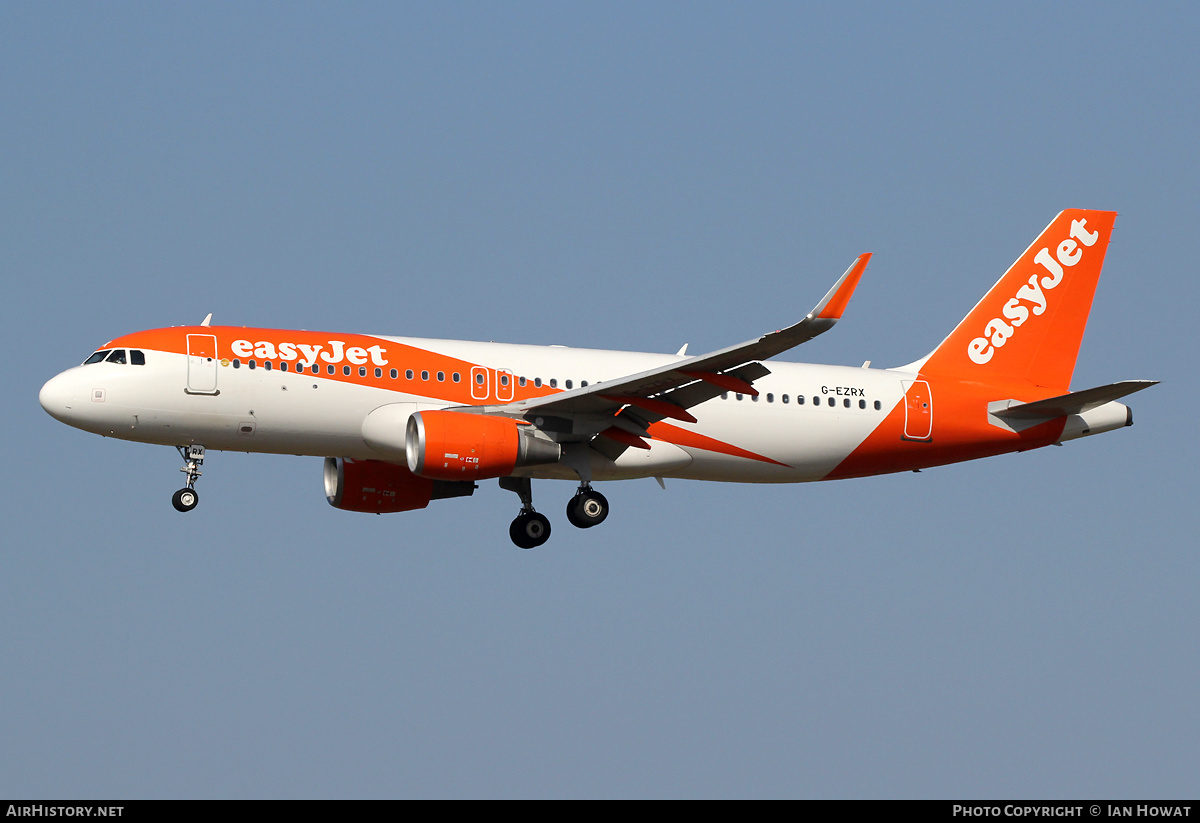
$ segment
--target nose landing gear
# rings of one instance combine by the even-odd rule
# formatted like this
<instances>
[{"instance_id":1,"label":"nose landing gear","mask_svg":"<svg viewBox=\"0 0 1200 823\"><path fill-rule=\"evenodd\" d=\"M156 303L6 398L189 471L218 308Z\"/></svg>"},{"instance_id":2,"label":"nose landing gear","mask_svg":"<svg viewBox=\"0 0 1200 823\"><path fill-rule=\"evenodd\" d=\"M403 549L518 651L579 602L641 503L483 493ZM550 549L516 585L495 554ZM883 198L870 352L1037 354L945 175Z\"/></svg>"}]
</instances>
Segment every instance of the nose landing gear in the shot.
<instances>
[{"instance_id":1,"label":"nose landing gear","mask_svg":"<svg viewBox=\"0 0 1200 823\"><path fill-rule=\"evenodd\" d=\"M186 474L186 483L185 487L175 492L172 498L172 505L178 512L189 512L197 506L199 497L193 486L202 473L199 468L204 459L204 447L198 445L176 446L186 465L179 470Z\"/></svg>"}]
</instances>

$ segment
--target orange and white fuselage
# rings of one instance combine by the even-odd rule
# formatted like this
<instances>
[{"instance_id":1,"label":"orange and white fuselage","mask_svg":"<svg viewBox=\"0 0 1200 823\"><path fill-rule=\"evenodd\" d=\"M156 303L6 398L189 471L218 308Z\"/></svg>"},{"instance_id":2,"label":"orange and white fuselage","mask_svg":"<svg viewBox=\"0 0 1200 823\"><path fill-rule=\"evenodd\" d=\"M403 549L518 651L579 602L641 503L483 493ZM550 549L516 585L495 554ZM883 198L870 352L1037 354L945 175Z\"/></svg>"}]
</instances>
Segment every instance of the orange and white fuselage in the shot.
<instances>
[{"instance_id":1,"label":"orange and white fuselage","mask_svg":"<svg viewBox=\"0 0 1200 823\"><path fill-rule=\"evenodd\" d=\"M582 482L648 477L744 482L805 482L908 470L1039 447L1128 425L1132 415L1116 398L1151 384L1131 382L1070 394L1069 381L1115 215L1111 212L1063 211L933 354L906 367L882 369L780 362L769 358L826 330L838 320L869 258L861 256L806 320L783 331L700 357L615 351L206 325L163 328L117 337L81 365L65 371L44 385L39 400L51 415L72 426L105 436L171 446L318 456L384 467L390 473L418 471L440 482L472 482L489 477L578 479ZM453 446L427 445L424 437L451 438ZM488 457L518 448L524 457Z\"/></svg>"}]
</instances>

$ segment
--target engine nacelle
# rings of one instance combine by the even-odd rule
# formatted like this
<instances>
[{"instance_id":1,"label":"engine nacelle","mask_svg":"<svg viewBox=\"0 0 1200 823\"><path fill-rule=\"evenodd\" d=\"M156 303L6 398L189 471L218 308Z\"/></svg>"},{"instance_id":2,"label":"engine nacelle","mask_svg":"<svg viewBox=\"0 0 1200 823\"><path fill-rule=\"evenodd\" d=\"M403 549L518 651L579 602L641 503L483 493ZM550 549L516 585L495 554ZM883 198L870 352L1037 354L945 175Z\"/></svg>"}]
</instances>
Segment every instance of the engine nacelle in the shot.
<instances>
[{"instance_id":1,"label":"engine nacelle","mask_svg":"<svg viewBox=\"0 0 1200 823\"><path fill-rule=\"evenodd\" d=\"M509 418L462 412L436 410L413 413L407 424L406 449L408 467L415 475L440 480L461 480L472 481L509 475L516 467L557 462L561 456L561 448L557 443L537 437L530 426L520 424Z\"/></svg>"},{"instance_id":2,"label":"engine nacelle","mask_svg":"<svg viewBox=\"0 0 1200 823\"><path fill-rule=\"evenodd\" d=\"M324 465L324 483L327 500L334 507L345 510L372 513L391 513L425 508L431 500L472 495L475 486L468 482L442 482L415 475L403 466L381 461L326 458Z\"/></svg>"}]
</instances>

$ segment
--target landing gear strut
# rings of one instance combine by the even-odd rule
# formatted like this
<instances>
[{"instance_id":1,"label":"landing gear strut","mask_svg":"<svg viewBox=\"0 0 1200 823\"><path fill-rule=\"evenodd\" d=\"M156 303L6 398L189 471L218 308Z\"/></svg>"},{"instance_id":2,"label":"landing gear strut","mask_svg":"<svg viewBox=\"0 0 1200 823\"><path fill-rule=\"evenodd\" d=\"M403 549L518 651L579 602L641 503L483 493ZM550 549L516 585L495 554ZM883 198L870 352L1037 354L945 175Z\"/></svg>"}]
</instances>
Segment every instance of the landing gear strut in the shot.
<instances>
[{"instance_id":1,"label":"landing gear strut","mask_svg":"<svg viewBox=\"0 0 1200 823\"><path fill-rule=\"evenodd\" d=\"M600 493L592 489L590 483L584 482L580 486L576 494L568 503L566 511L567 517L571 524L579 528L588 528L602 523L609 514L609 505L607 499Z\"/></svg>"},{"instance_id":2,"label":"landing gear strut","mask_svg":"<svg viewBox=\"0 0 1200 823\"><path fill-rule=\"evenodd\" d=\"M529 478L503 477L499 479L501 488L517 493L521 500L522 506L520 513L511 523L509 533L514 544L523 549L530 549L543 545L549 538L551 531L549 519L534 510L532 503L531 483Z\"/></svg>"},{"instance_id":3,"label":"landing gear strut","mask_svg":"<svg viewBox=\"0 0 1200 823\"><path fill-rule=\"evenodd\" d=\"M186 465L179 470L186 474L186 486L175 493L172 498L172 505L178 512L188 512L195 508L198 503L198 494L194 488L195 482L202 473L199 468L204 459L204 447L198 445L176 446Z\"/></svg>"}]
</instances>

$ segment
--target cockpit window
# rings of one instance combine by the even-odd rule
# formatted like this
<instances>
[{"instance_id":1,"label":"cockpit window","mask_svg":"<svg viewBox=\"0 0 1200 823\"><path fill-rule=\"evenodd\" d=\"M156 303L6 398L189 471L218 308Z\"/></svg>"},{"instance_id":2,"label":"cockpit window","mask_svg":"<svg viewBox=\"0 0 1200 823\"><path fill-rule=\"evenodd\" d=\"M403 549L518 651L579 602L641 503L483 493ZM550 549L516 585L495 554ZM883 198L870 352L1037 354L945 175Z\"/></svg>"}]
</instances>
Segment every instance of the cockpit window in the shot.
<instances>
[{"instance_id":1,"label":"cockpit window","mask_svg":"<svg viewBox=\"0 0 1200 823\"><path fill-rule=\"evenodd\" d=\"M130 361L132 365L140 366L145 365L145 360L144 353L140 350L130 350Z\"/></svg>"},{"instance_id":2,"label":"cockpit window","mask_svg":"<svg viewBox=\"0 0 1200 823\"><path fill-rule=\"evenodd\" d=\"M123 349L116 349L111 352L106 361L108 362L119 364L126 364L126 351Z\"/></svg>"},{"instance_id":3,"label":"cockpit window","mask_svg":"<svg viewBox=\"0 0 1200 823\"><path fill-rule=\"evenodd\" d=\"M93 364L104 360L110 352L110 350L100 350L91 355L90 357L85 360L84 365Z\"/></svg>"}]
</instances>

